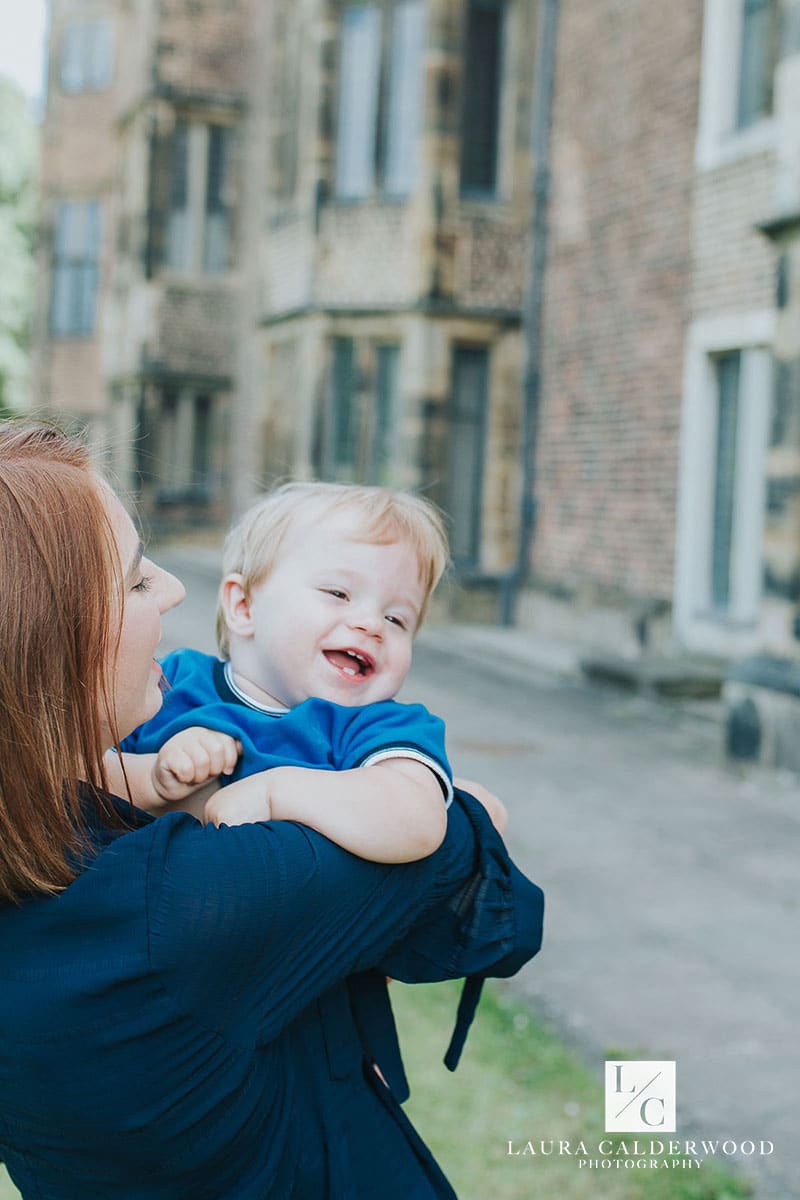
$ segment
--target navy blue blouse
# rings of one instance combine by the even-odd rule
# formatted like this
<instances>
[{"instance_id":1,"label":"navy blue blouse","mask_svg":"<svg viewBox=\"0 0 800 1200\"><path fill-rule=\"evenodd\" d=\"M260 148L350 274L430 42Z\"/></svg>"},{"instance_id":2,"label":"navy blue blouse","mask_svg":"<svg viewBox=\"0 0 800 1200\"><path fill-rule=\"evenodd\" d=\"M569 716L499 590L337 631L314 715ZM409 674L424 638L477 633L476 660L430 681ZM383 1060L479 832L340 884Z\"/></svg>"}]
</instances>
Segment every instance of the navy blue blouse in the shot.
<instances>
[{"instance_id":1,"label":"navy blue blouse","mask_svg":"<svg viewBox=\"0 0 800 1200\"><path fill-rule=\"evenodd\" d=\"M540 947L543 894L514 868L480 804L458 792L442 848L422 862L387 866L356 858L294 821L205 829L186 813L153 820L137 811L130 833L92 828L98 851L64 893L0 907L0 1155L26 1200L366 1200L424 1200L455 1195L400 1107L405 1087L381 976L413 981L513 972ZM378 1060L393 1087L381 1085L369 1063Z\"/></svg>"}]
</instances>

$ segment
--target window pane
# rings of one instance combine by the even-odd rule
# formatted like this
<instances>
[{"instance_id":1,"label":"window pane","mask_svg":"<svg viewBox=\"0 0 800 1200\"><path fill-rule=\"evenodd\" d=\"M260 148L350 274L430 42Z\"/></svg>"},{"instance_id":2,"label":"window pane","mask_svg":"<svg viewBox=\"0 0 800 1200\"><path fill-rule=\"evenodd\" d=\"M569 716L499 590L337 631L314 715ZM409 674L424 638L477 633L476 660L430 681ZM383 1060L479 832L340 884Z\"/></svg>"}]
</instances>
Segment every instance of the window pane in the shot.
<instances>
[{"instance_id":1,"label":"window pane","mask_svg":"<svg viewBox=\"0 0 800 1200\"><path fill-rule=\"evenodd\" d=\"M76 316L76 326L75 333L90 334L94 327L95 304L97 288L97 270L93 263L84 263L75 271L78 287L78 298Z\"/></svg>"},{"instance_id":2,"label":"window pane","mask_svg":"<svg viewBox=\"0 0 800 1200\"><path fill-rule=\"evenodd\" d=\"M189 270L191 263L190 218L188 209L189 127L186 122L178 121L175 126L172 141L170 207L167 219L165 260L168 266L177 270Z\"/></svg>"},{"instance_id":3,"label":"window pane","mask_svg":"<svg viewBox=\"0 0 800 1200\"><path fill-rule=\"evenodd\" d=\"M68 27L65 31L62 45L61 80L64 91L74 93L90 90L101 90L110 86L112 74L112 57L113 31L110 24L103 22Z\"/></svg>"},{"instance_id":4,"label":"window pane","mask_svg":"<svg viewBox=\"0 0 800 1200\"><path fill-rule=\"evenodd\" d=\"M336 192L343 197L359 198L370 195L374 188L379 82L381 12L374 6L360 5L346 8L342 16L337 151Z\"/></svg>"},{"instance_id":5,"label":"window pane","mask_svg":"<svg viewBox=\"0 0 800 1200\"><path fill-rule=\"evenodd\" d=\"M101 209L98 201L83 202L64 202L58 205L55 217L55 226L50 325L55 335L90 335L94 330L101 234Z\"/></svg>"},{"instance_id":6,"label":"window pane","mask_svg":"<svg viewBox=\"0 0 800 1200\"><path fill-rule=\"evenodd\" d=\"M226 173L228 166L230 131L222 126L210 126L208 136L208 152L206 186L206 215L204 239L204 270L213 273L225 272L229 264L230 214L226 201Z\"/></svg>"},{"instance_id":7,"label":"window pane","mask_svg":"<svg viewBox=\"0 0 800 1200\"><path fill-rule=\"evenodd\" d=\"M167 265L176 270L188 270L190 266L190 224L188 212L184 211L173 210L169 214L167 222L167 236L166 259Z\"/></svg>"},{"instance_id":8,"label":"window pane","mask_svg":"<svg viewBox=\"0 0 800 1200\"><path fill-rule=\"evenodd\" d=\"M394 195L406 195L412 190L416 179L419 131L424 79L422 74L425 28L425 12L422 0L406 0L396 6L393 18L388 100L385 190Z\"/></svg>"},{"instance_id":9,"label":"window pane","mask_svg":"<svg viewBox=\"0 0 800 1200\"><path fill-rule=\"evenodd\" d=\"M771 113L773 78L777 54L777 0L744 0L737 123L740 129Z\"/></svg>"},{"instance_id":10,"label":"window pane","mask_svg":"<svg viewBox=\"0 0 800 1200\"><path fill-rule=\"evenodd\" d=\"M228 131L224 127L211 125L209 129L208 138L208 160L206 198L206 212L220 212L225 210L224 192L225 172L226 168L227 136Z\"/></svg>"},{"instance_id":11,"label":"window pane","mask_svg":"<svg viewBox=\"0 0 800 1200\"><path fill-rule=\"evenodd\" d=\"M711 596L714 607L725 610L729 606L730 592L730 575L735 489L740 353L734 352L717 359L718 414L714 501Z\"/></svg>"},{"instance_id":12,"label":"window pane","mask_svg":"<svg viewBox=\"0 0 800 1200\"><path fill-rule=\"evenodd\" d=\"M170 201L171 209L183 209L187 207L188 189L188 162L189 128L187 122L179 121L175 126L173 137L172 164L172 179Z\"/></svg>"},{"instance_id":13,"label":"window pane","mask_svg":"<svg viewBox=\"0 0 800 1200\"><path fill-rule=\"evenodd\" d=\"M61 76L62 89L66 92L78 92L82 90L84 77L82 57L82 28L74 26L65 29L62 43Z\"/></svg>"},{"instance_id":14,"label":"window pane","mask_svg":"<svg viewBox=\"0 0 800 1200\"><path fill-rule=\"evenodd\" d=\"M499 110L502 46L503 5L485 0L469 0L464 64L461 163L461 190L494 193L496 186Z\"/></svg>"},{"instance_id":15,"label":"window pane","mask_svg":"<svg viewBox=\"0 0 800 1200\"><path fill-rule=\"evenodd\" d=\"M69 267L57 264L53 269L51 313L50 323L52 332L57 335L68 334L71 330L71 321L70 316L72 308L71 299L71 294L72 273Z\"/></svg>"},{"instance_id":16,"label":"window pane","mask_svg":"<svg viewBox=\"0 0 800 1200\"><path fill-rule=\"evenodd\" d=\"M485 348L462 347L455 350L453 369L453 386L450 416L450 459L448 509L451 519L451 551L455 562L463 566L476 563L479 555L480 517L483 482L483 444L488 397L489 355Z\"/></svg>"},{"instance_id":17,"label":"window pane","mask_svg":"<svg viewBox=\"0 0 800 1200\"><path fill-rule=\"evenodd\" d=\"M73 205L69 202L64 202L59 204L56 210L55 223L54 245L56 256L66 255L71 249L73 237L72 229L73 225Z\"/></svg>"},{"instance_id":18,"label":"window pane","mask_svg":"<svg viewBox=\"0 0 800 1200\"><path fill-rule=\"evenodd\" d=\"M396 405L399 353L399 347L392 345L377 346L377 372L372 447L369 468L369 482L380 485L385 482L392 460L392 446L396 424Z\"/></svg>"},{"instance_id":19,"label":"window pane","mask_svg":"<svg viewBox=\"0 0 800 1200\"><path fill-rule=\"evenodd\" d=\"M336 338L334 342L334 348L331 427L333 468L339 473L338 469L345 468L350 471L355 467L356 453L356 436L354 346L352 339Z\"/></svg>"},{"instance_id":20,"label":"window pane","mask_svg":"<svg viewBox=\"0 0 800 1200\"><path fill-rule=\"evenodd\" d=\"M224 273L229 267L230 222L229 214L223 212L207 214L204 233L204 270L209 273Z\"/></svg>"},{"instance_id":21,"label":"window pane","mask_svg":"<svg viewBox=\"0 0 800 1200\"><path fill-rule=\"evenodd\" d=\"M211 398L206 395L196 395L194 403L194 430L192 468L193 488L201 492L208 488L209 482L208 478L211 461Z\"/></svg>"},{"instance_id":22,"label":"window pane","mask_svg":"<svg viewBox=\"0 0 800 1200\"><path fill-rule=\"evenodd\" d=\"M100 206L98 201L90 201L84 207L84 220L82 250L86 255L94 260L98 259L100 246Z\"/></svg>"},{"instance_id":23,"label":"window pane","mask_svg":"<svg viewBox=\"0 0 800 1200\"><path fill-rule=\"evenodd\" d=\"M86 31L88 46L87 85L94 89L101 90L108 87L111 83L112 71L112 30L110 24L103 23L88 27Z\"/></svg>"}]
</instances>

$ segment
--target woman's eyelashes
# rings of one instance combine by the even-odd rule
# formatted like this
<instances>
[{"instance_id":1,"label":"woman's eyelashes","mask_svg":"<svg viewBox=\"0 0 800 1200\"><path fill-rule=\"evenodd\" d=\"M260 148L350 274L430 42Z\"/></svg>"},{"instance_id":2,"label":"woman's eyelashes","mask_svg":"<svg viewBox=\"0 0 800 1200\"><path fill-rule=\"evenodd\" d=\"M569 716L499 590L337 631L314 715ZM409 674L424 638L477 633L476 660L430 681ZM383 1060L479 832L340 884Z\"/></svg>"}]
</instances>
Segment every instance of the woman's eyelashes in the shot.
<instances>
[{"instance_id":1,"label":"woman's eyelashes","mask_svg":"<svg viewBox=\"0 0 800 1200\"><path fill-rule=\"evenodd\" d=\"M148 576L143 576L132 588L133 591L141 593L150 592L152 585L152 577Z\"/></svg>"}]
</instances>

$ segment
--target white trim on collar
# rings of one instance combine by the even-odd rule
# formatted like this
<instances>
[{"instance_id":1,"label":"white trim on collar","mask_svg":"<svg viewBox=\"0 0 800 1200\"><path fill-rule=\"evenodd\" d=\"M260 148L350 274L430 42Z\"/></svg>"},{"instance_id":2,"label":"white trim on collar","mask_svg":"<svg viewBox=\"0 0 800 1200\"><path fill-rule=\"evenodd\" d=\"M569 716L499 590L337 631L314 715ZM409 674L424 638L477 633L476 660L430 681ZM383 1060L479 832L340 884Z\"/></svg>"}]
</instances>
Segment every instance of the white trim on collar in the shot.
<instances>
[{"instance_id":1,"label":"white trim on collar","mask_svg":"<svg viewBox=\"0 0 800 1200\"><path fill-rule=\"evenodd\" d=\"M244 692L235 681L230 661L225 661L224 666L224 673L225 681L230 690L242 703L255 710L274 717L283 716L291 710L287 707L263 704Z\"/></svg>"}]
</instances>

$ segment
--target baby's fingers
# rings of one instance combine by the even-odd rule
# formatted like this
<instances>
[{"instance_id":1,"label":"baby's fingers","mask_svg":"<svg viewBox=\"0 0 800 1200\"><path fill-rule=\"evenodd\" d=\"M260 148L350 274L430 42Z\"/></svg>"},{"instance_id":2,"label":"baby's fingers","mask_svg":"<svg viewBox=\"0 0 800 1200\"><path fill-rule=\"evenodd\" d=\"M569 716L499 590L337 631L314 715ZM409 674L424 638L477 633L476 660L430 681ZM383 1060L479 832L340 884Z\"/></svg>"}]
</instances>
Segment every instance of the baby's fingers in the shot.
<instances>
[{"instance_id":1,"label":"baby's fingers","mask_svg":"<svg viewBox=\"0 0 800 1200\"><path fill-rule=\"evenodd\" d=\"M231 775L235 768L242 750L241 743L226 734L217 734L214 742L207 746L210 762L212 775Z\"/></svg>"},{"instance_id":2,"label":"baby's fingers","mask_svg":"<svg viewBox=\"0 0 800 1200\"><path fill-rule=\"evenodd\" d=\"M174 746L166 755L162 754L158 761L158 768L161 773L167 773L182 783L188 784L203 781L208 778L208 755L201 749L196 748L191 756L186 750Z\"/></svg>"}]
</instances>

